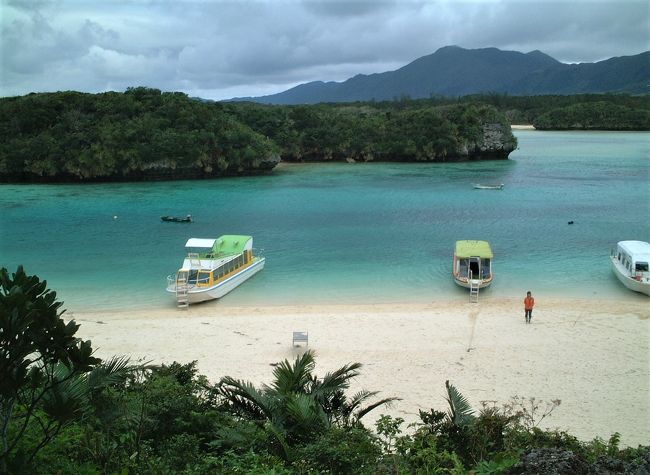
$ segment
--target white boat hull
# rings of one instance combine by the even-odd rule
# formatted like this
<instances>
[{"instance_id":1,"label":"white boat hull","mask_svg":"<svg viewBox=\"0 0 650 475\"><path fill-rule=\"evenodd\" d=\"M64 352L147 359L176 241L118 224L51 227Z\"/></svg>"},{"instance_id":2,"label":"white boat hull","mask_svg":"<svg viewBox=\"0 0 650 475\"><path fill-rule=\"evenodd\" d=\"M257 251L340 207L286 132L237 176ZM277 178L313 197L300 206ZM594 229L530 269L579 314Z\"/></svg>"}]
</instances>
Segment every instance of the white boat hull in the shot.
<instances>
[{"instance_id":1,"label":"white boat hull","mask_svg":"<svg viewBox=\"0 0 650 475\"><path fill-rule=\"evenodd\" d=\"M486 279L476 279L472 280L464 279L454 276L454 282L458 285L465 288L469 289L471 287L471 283L477 283L479 289L486 288L490 286L492 282L492 278Z\"/></svg>"},{"instance_id":2,"label":"white boat hull","mask_svg":"<svg viewBox=\"0 0 650 475\"><path fill-rule=\"evenodd\" d=\"M487 185L475 184L473 185L474 189L493 190L503 190L504 186L503 184L493 185Z\"/></svg>"},{"instance_id":3,"label":"white boat hull","mask_svg":"<svg viewBox=\"0 0 650 475\"><path fill-rule=\"evenodd\" d=\"M258 259L250 265L223 281L211 287L203 287L191 286L188 290L188 299L190 304L203 302L220 298L238 286L263 269L265 262L265 258L258 258ZM176 294L175 286L169 286L166 290L171 293Z\"/></svg>"},{"instance_id":4,"label":"white boat hull","mask_svg":"<svg viewBox=\"0 0 650 475\"><path fill-rule=\"evenodd\" d=\"M617 278L624 286L633 291L641 293L650 296L650 279L646 279L638 280L631 277L627 274L626 270L615 257L611 256L610 257L612 264L612 269Z\"/></svg>"}]
</instances>

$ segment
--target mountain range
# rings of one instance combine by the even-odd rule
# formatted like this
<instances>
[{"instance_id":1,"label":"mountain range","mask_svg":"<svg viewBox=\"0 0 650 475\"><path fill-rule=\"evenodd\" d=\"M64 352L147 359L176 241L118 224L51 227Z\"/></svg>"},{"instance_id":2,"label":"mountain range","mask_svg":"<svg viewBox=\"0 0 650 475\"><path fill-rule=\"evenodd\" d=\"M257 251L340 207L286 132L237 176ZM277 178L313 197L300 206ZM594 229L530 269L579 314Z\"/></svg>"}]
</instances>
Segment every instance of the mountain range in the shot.
<instances>
[{"instance_id":1,"label":"mountain range","mask_svg":"<svg viewBox=\"0 0 650 475\"><path fill-rule=\"evenodd\" d=\"M616 57L593 63L565 64L538 50L527 53L500 50L496 48L468 49L457 46L446 46L429 55L421 57L397 70L367 75L360 74L341 82L329 82L315 81L299 85L280 93L264 96L232 99L272 104L313 104L323 102L384 101L408 97L412 99L446 96L452 97L484 93L498 93L519 95L610 93L648 94L650 90L650 51L631 56Z\"/></svg>"}]
</instances>

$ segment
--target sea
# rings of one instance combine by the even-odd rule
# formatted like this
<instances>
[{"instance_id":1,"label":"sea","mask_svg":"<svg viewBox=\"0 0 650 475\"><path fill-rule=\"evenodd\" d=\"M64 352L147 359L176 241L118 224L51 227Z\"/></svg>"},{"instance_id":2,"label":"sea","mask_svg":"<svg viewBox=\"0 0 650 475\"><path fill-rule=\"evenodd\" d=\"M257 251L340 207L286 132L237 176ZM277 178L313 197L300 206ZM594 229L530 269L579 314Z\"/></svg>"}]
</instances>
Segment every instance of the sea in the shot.
<instances>
[{"instance_id":1,"label":"sea","mask_svg":"<svg viewBox=\"0 0 650 475\"><path fill-rule=\"evenodd\" d=\"M37 185L0 184L0 265L13 272L19 264L48 283L68 310L86 311L175 308L174 296L165 292L166 278L180 267L189 237L215 238L223 234L253 235L255 247L267 258L264 270L222 299L200 305L215 307L320 304L424 303L438 300L467 301L467 290L455 286L450 275L455 240L474 239L490 241L494 254L494 284L481 292L480 299L522 297L530 289L539 301L546 297L642 300L648 298L626 290L615 278L609 266L609 251L619 240L650 240L650 132L557 131L515 130L519 145L508 160L453 163L346 163L282 164L267 176L191 181ZM195 218L191 224L161 222L161 215L187 216ZM504 184L503 191L473 189L473 184Z\"/></svg>"}]
</instances>

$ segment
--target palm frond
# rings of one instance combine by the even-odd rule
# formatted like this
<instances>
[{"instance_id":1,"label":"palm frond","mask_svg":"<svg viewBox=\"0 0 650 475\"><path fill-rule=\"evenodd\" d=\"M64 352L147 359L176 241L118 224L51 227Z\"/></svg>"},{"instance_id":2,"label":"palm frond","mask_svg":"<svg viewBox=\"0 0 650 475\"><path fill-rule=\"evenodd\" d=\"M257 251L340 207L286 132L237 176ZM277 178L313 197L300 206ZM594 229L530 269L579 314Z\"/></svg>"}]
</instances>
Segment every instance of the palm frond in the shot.
<instances>
[{"instance_id":1,"label":"palm frond","mask_svg":"<svg viewBox=\"0 0 650 475\"><path fill-rule=\"evenodd\" d=\"M289 421L292 426L287 428L299 437L303 437L314 432L320 432L329 427L330 423L323 409L311 396L302 394L295 394L286 401L286 411L289 416Z\"/></svg>"},{"instance_id":2,"label":"palm frond","mask_svg":"<svg viewBox=\"0 0 650 475\"><path fill-rule=\"evenodd\" d=\"M392 402L400 400L400 398L392 397L384 398L361 409L355 413L355 418L357 421L364 417L364 416L378 407L383 405L390 406Z\"/></svg>"},{"instance_id":3,"label":"palm frond","mask_svg":"<svg viewBox=\"0 0 650 475\"><path fill-rule=\"evenodd\" d=\"M467 399L447 380L445 384L448 396L446 399L449 405L449 410L447 414L449 419L453 424L461 426L470 423L474 418L473 413L474 413Z\"/></svg>"},{"instance_id":4,"label":"palm frond","mask_svg":"<svg viewBox=\"0 0 650 475\"><path fill-rule=\"evenodd\" d=\"M217 391L228 403L230 409L237 414L250 416L253 420L272 419L273 415L273 411L269 404L269 400L264 393L258 390L252 383L236 379L226 376L220 382L217 387Z\"/></svg>"},{"instance_id":5,"label":"palm frond","mask_svg":"<svg viewBox=\"0 0 650 475\"><path fill-rule=\"evenodd\" d=\"M292 365L287 359L277 365L273 372L274 380L271 385L271 389L281 394L287 394L293 392L305 393L308 385L312 379L312 373L315 367L315 355L313 351L309 350L296 358Z\"/></svg>"},{"instance_id":6,"label":"palm frond","mask_svg":"<svg viewBox=\"0 0 650 475\"><path fill-rule=\"evenodd\" d=\"M99 389L123 383L138 367L130 365L130 359L124 356L120 357L113 357L109 360L102 363L94 368L86 376L88 385L90 389Z\"/></svg>"},{"instance_id":7,"label":"palm frond","mask_svg":"<svg viewBox=\"0 0 650 475\"><path fill-rule=\"evenodd\" d=\"M347 389L349 386L349 381L361 374L358 370L362 367L361 363L351 363L345 365L338 369L332 372L328 372L322 379L317 389L322 392L326 392L341 389Z\"/></svg>"},{"instance_id":8,"label":"palm frond","mask_svg":"<svg viewBox=\"0 0 650 475\"><path fill-rule=\"evenodd\" d=\"M83 413L88 404L88 388L87 383L84 377L77 374L73 374L72 370L63 364L58 364L51 368L54 382L45 392L42 399L42 407L46 414L58 421L64 423L73 419Z\"/></svg>"},{"instance_id":9,"label":"palm frond","mask_svg":"<svg viewBox=\"0 0 650 475\"><path fill-rule=\"evenodd\" d=\"M275 445L280 448L279 455L286 461L292 461L294 452L289 445L287 441L285 432L281 428L270 422L267 422L264 426L265 431L272 436L276 443Z\"/></svg>"}]
</instances>

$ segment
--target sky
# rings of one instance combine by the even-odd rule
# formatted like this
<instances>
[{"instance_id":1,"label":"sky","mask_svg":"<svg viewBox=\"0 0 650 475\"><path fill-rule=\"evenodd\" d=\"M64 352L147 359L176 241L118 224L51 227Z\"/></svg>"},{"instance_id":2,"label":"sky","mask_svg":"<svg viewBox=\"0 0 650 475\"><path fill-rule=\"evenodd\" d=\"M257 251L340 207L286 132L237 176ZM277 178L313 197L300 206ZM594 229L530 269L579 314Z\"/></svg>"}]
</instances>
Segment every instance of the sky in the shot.
<instances>
[{"instance_id":1,"label":"sky","mask_svg":"<svg viewBox=\"0 0 650 475\"><path fill-rule=\"evenodd\" d=\"M615 56L634 55L650 49L650 4L645 0L474 0L470 1L432 0L238 0L0 0L0 97L67 90L88 92L123 91L128 87L146 86L215 100L277 93L302 83L316 80L342 81L357 74L367 74L393 70L449 44L473 48L493 47L523 52L539 50L563 62L595 62Z\"/></svg>"}]
</instances>

